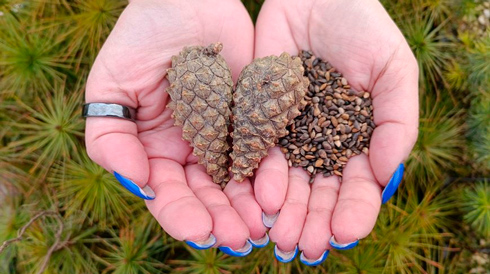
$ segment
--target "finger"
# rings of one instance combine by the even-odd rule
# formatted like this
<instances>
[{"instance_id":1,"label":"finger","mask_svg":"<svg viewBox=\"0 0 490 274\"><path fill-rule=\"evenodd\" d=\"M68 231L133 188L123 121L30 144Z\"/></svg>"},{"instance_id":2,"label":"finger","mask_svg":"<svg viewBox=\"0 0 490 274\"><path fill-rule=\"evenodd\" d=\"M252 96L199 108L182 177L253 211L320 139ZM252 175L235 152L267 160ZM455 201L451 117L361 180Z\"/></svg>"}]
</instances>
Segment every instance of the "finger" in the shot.
<instances>
[{"instance_id":1,"label":"finger","mask_svg":"<svg viewBox=\"0 0 490 274\"><path fill-rule=\"evenodd\" d=\"M250 240L254 247L263 247L267 244L269 239L266 233L266 228L262 221L262 209L255 199L252 186L249 180L247 179L239 183L232 179L225 187L224 192L230 201L232 206L237 212L248 228L250 232Z\"/></svg>"},{"instance_id":2,"label":"finger","mask_svg":"<svg viewBox=\"0 0 490 274\"><path fill-rule=\"evenodd\" d=\"M221 53L229 65L232 73L232 77L235 82L243 68L251 62L253 58L254 40L254 27L250 17L247 11L241 3L237 0L227 1L213 0L202 3L203 7L197 10L201 20L201 25L204 33L203 37L205 45L217 42L218 41L223 43L223 49ZM219 18L216 18L218 13ZM207 8L210 6L214 8Z\"/></svg>"},{"instance_id":3,"label":"finger","mask_svg":"<svg viewBox=\"0 0 490 274\"><path fill-rule=\"evenodd\" d=\"M278 55L285 51L292 55L297 55L299 49L309 49L308 40L308 17L306 13L311 9L302 7L295 8L296 5L303 5L308 4L301 1L279 1L273 0L264 2L257 19L255 31L255 58L271 55Z\"/></svg>"},{"instance_id":4,"label":"finger","mask_svg":"<svg viewBox=\"0 0 490 274\"><path fill-rule=\"evenodd\" d=\"M202 202L196 197L187 184L183 167L179 164L173 161L164 159L152 159L150 162L152 172L148 182L149 186L155 191L156 196L154 200L146 202L148 209L157 220L164 230L172 237L180 241L184 240L196 243L205 242L209 239L213 228L213 222L211 216ZM210 243L208 247L214 244Z\"/></svg>"},{"instance_id":5,"label":"finger","mask_svg":"<svg viewBox=\"0 0 490 274\"><path fill-rule=\"evenodd\" d=\"M381 187L376 180L369 164L368 158L364 153L363 154L350 158L343 172L343 177L338 199L332 218L331 227L334 237L329 243L336 248L346 248L355 246L358 240L366 237L372 230L375 224L381 205Z\"/></svg>"},{"instance_id":6,"label":"finger","mask_svg":"<svg viewBox=\"0 0 490 274\"><path fill-rule=\"evenodd\" d=\"M283 205L285 200L288 187L288 165L284 155L278 147L271 148L267 157L262 160L258 169L257 168L254 184L255 197L264 212L264 224L269 227L272 227L278 212Z\"/></svg>"},{"instance_id":7,"label":"finger","mask_svg":"<svg viewBox=\"0 0 490 274\"><path fill-rule=\"evenodd\" d=\"M338 195L340 187L340 183L337 176L331 176L326 178L318 174L313 182L310 196L308 204L308 213L299 243L299 249L302 250L303 257L312 261L321 260L326 250L331 248L328 242L332 235L330 227L332 215L337 202Z\"/></svg>"},{"instance_id":8,"label":"finger","mask_svg":"<svg viewBox=\"0 0 490 274\"><path fill-rule=\"evenodd\" d=\"M247 226L240 217L238 213L232 207L228 199L221 189L219 185L212 182L210 176L206 173L205 168L201 165L196 164L194 165L186 166L185 170L190 188L204 205L211 216L213 221L213 234L217 239L217 246L225 246L235 250L239 250L247 245L250 235Z\"/></svg>"},{"instance_id":9,"label":"finger","mask_svg":"<svg viewBox=\"0 0 490 274\"><path fill-rule=\"evenodd\" d=\"M277 254L277 249L283 253L288 253L294 250L297 250L297 246L307 214L307 206L310 193L309 177L307 173L300 168L291 168L289 171L289 185L286 199L276 222L269 232L270 240L276 243L276 257L282 257L283 260L291 259L297 254L291 254L292 258L285 258L279 254Z\"/></svg>"},{"instance_id":10,"label":"finger","mask_svg":"<svg viewBox=\"0 0 490 274\"><path fill-rule=\"evenodd\" d=\"M311 26L312 51L323 59L328 61L336 68L349 80L349 84L356 90L371 92L373 105L373 114L376 127L371 138L369 159L376 179L383 187L387 184L397 168L408 156L417 138L418 132L418 66L415 58L401 32L380 3L375 1L365 5L359 5L358 1L326 1L324 7L312 10L312 18L324 20L313 20ZM326 10L335 12L331 12L328 17L324 15ZM346 31L352 31L350 35L345 36ZM376 41L366 43L367 37L371 41Z\"/></svg>"},{"instance_id":11,"label":"finger","mask_svg":"<svg viewBox=\"0 0 490 274\"><path fill-rule=\"evenodd\" d=\"M137 127L134 122L112 118L89 117L86 122L86 140L87 152L90 158L110 172L115 174L117 179L129 190L134 194L143 198L150 199L154 197L154 192L150 189L145 187L147 183L149 175L149 164L145 149L138 138Z\"/></svg>"},{"instance_id":12,"label":"finger","mask_svg":"<svg viewBox=\"0 0 490 274\"><path fill-rule=\"evenodd\" d=\"M386 186L398 166L407 158L415 143L418 135L418 71L416 62L408 47L403 45L400 50L406 53L397 53L397 55L403 54L392 58L400 58L400 60L392 61L389 68L380 78L376 83L373 90L373 113L376 126L370 142L369 159L376 178L381 185Z\"/></svg>"},{"instance_id":13,"label":"finger","mask_svg":"<svg viewBox=\"0 0 490 274\"><path fill-rule=\"evenodd\" d=\"M115 174L117 179L134 194L146 199L152 198L155 194L147 185L149 177L149 165L147 153L139 138L140 126L144 124L148 119L152 119L160 114L165 109L166 98L161 96L166 83L161 82L157 83L153 81L150 85L145 85L136 90L133 85L119 85L106 67L111 66L120 59L108 59L111 43L107 43L103 48L92 68L87 81L85 99L87 103L98 102L121 104L136 109L136 122L114 118L89 117L86 122L85 137L88 155L93 160L110 172ZM147 97L148 93L153 95Z\"/></svg>"}]
</instances>

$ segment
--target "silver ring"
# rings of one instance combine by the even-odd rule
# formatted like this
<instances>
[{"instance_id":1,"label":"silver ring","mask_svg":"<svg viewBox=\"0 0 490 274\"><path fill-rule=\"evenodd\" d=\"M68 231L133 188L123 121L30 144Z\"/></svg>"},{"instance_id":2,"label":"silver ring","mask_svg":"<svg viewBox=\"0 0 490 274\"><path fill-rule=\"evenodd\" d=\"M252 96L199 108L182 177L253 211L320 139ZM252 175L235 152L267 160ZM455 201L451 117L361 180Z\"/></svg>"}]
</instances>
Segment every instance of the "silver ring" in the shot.
<instances>
[{"instance_id":1,"label":"silver ring","mask_svg":"<svg viewBox=\"0 0 490 274\"><path fill-rule=\"evenodd\" d=\"M133 108L117 104L109 103L88 103L83 105L82 116L86 118L87 117L112 117L135 121L136 115L136 110Z\"/></svg>"}]
</instances>

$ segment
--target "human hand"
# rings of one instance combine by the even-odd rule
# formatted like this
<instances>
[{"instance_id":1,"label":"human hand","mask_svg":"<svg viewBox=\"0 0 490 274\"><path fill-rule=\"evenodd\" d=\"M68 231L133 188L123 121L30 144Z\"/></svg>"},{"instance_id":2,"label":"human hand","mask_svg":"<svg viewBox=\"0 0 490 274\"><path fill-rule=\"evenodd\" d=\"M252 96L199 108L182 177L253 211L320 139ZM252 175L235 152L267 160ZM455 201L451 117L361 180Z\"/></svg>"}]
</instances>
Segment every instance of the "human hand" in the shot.
<instances>
[{"instance_id":1,"label":"human hand","mask_svg":"<svg viewBox=\"0 0 490 274\"><path fill-rule=\"evenodd\" d=\"M417 138L418 116L418 69L416 61L404 37L379 2L374 0L362 1L345 0L341 1L321 0L300 1L290 0L267 0L263 6L256 25L255 48L255 58L273 54L277 55L284 51L294 55L303 49L309 49L317 56L328 61L346 77L354 90L371 92L373 100L373 113L376 126L370 144L369 156L362 154L351 158L344 169L342 184L336 176L325 178L317 176L312 185L308 184L309 177L305 171L299 168L288 168L285 157L278 148L272 148L257 170L254 185L255 196L264 213L264 223L272 227L269 233L271 241L276 243L276 257L284 263L295 258L298 249L302 251L301 262L310 265L317 265L323 261L332 247L343 249L353 247L373 229L382 201L386 202L395 192L403 173L403 162L410 152Z\"/></svg>"},{"instance_id":2,"label":"human hand","mask_svg":"<svg viewBox=\"0 0 490 274\"><path fill-rule=\"evenodd\" d=\"M195 157L189 144L181 139L182 133L180 127L175 127L170 116L172 111L165 107L170 99L165 90L169 85L166 79L166 69L171 66L171 57L181 51L184 46L199 45L205 46L218 41L224 44L222 54L229 64L235 81L243 67L253 60L253 25L243 5L237 0L228 1L210 0L201 1L143 0L134 0L125 9L96 59L87 82L86 102L100 102L121 104L137 109L136 122L114 118L89 117L86 124L86 143L89 156L108 171L115 174L117 179L134 194L147 199L147 207L168 234L178 240L186 240L192 247L203 248L218 246L229 255L242 256L252 251L249 239L258 240L264 236L266 230L260 219L261 209L254 200L251 186L230 183L223 192L219 185L213 183ZM239 216L250 211L258 214L245 214L243 219Z\"/></svg>"}]
</instances>

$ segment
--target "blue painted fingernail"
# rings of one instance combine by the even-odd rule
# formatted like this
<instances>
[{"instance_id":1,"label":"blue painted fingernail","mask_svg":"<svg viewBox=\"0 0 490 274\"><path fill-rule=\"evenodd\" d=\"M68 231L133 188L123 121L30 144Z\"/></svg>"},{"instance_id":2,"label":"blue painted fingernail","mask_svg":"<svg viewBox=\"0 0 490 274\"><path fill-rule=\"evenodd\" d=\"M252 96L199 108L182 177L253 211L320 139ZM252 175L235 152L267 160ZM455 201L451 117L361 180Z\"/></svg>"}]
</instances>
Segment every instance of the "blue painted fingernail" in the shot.
<instances>
[{"instance_id":1,"label":"blue painted fingernail","mask_svg":"<svg viewBox=\"0 0 490 274\"><path fill-rule=\"evenodd\" d=\"M298 252L298 246L296 246L294 250L287 252L281 251L276 244L275 248L274 249L274 254L277 260L283 263L287 263L293 261L296 256Z\"/></svg>"},{"instance_id":2,"label":"blue painted fingernail","mask_svg":"<svg viewBox=\"0 0 490 274\"><path fill-rule=\"evenodd\" d=\"M245 246L237 250L233 250L232 248L224 246L219 247L219 250L228 255L238 257L242 257L246 256L251 253L252 249L253 249L252 244L248 241L246 241Z\"/></svg>"},{"instance_id":3,"label":"blue painted fingernail","mask_svg":"<svg viewBox=\"0 0 490 274\"><path fill-rule=\"evenodd\" d=\"M269 215L264 212L263 211L262 216L263 224L268 228L272 228L272 227L276 221L279 215L279 212L275 213L277 214Z\"/></svg>"},{"instance_id":4,"label":"blue painted fingernail","mask_svg":"<svg viewBox=\"0 0 490 274\"><path fill-rule=\"evenodd\" d=\"M325 250L323 254L318 259L314 260L309 259L305 257L304 252L301 252L300 257L300 261L304 264L308 266L316 266L324 262L328 256L329 252L329 250Z\"/></svg>"},{"instance_id":5,"label":"blue painted fingernail","mask_svg":"<svg viewBox=\"0 0 490 274\"><path fill-rule=\"evenodd\" d=\"M216 243L216 239L214 235L210 233L209 238L204 241L197 242L189 241L185 241L187 244L193 248L200 250L202 250L210 248Z\"/></svg>"},{"instance_id":6,"label":"blue painted fingernail","mask_svg":"<svg viewBox=\"0 0 490 274\"><path fill-rule=\"evenodd\" d=\"M358 245L359 241L359 239L355 241L349 243L343 244L337 243L334 236L333 234L329 241L329 244L334 248L340 250L345 250L353 248Z\"/></svg>"},{"instance_id":7,"label":"blue painted fingernail","mask_svg":"<svg viewBox=\"0 0 490 274\"><path fill-rule=\"evenodd\" d=\"M261 248L266 247L269 242L269 237L267 233L265 233L265 236L260 239L256 240L249 239L249 241L255 249L256 248Z\"/></svg>"},{"instance_id":8,"label":"blue painted fingernail","mask_svg":"<svg viewBox=\"0 0 490 274\"><path fill-rule=\"evenodd\" d=\"M132 181L129 179L125 177L114 171L114 175L119 182L128 190L135 195L141 198L148 200L152 200L156 197L154 192L148 185L143 188L141 188Z\"/></svg>"},{"instance_id":9,"label":"blue painted fingernail","mask_svg":"<svg viewBox=\"0 0 490 274\"><path fill-rule=\"evenodd\" d=\"M402 162L398 167L396 171L395 171L387 185L385 187L382 193L382 204L385 204L395 193L398 187L402 180L404 171L404 165Z\"/></svg>"}]
</instances>

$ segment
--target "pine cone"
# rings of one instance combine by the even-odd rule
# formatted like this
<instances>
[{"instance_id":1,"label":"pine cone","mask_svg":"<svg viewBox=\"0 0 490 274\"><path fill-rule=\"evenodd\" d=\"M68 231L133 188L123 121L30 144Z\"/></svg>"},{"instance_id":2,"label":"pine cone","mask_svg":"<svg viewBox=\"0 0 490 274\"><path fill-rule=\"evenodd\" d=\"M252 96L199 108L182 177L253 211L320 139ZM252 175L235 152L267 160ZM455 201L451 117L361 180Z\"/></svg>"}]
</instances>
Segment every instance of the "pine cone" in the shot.
<instances>
[{"instance_id":1,"label":"pine cone","mask_svg":"<svg viewBox=\"0 0 490 274\"><path fill-rule=\"evenodd\" d=\"M223 185L228 181L228 154L229 146L227 142L228 130L231 114L230 107L232 96L233 83L230 70L223 57L219 53L223 47L221 43L215 43L205 48L200 46L185 47L177 56L172 56L172 67L166 71L170 86L167 91L173 101L168 107L174 110L172 116L175 121L175 125L182 126L183 139L189 142L193 148L193 154L198 157L198 162L206 167L207 173L212 176L214 182Z\"/></svg>"},{"instance_id":2,"label":"pine cone","mask_svg":"<svg viewBox=\"0 0 490 274\"><path fill-rule=\"evenodd\" d=\"M288 53L284 53L279 56L270 56L257 59L252 63L244 68L239 77L233 98L234 102L233 115L234 130L232 134L233 140L233 149L231 156L233 163L231 170L236 181L241 182L246 177L253 176L253 171L258 165L262 158L267 155L267 150L275 145L280 138L288 134L286 127L294 118L300 114L300 110L306 105L304 98L309 82L308 78L303 76L304 70L301 59L297 57L291 57Z\"/></svg>"}]
</instances>

